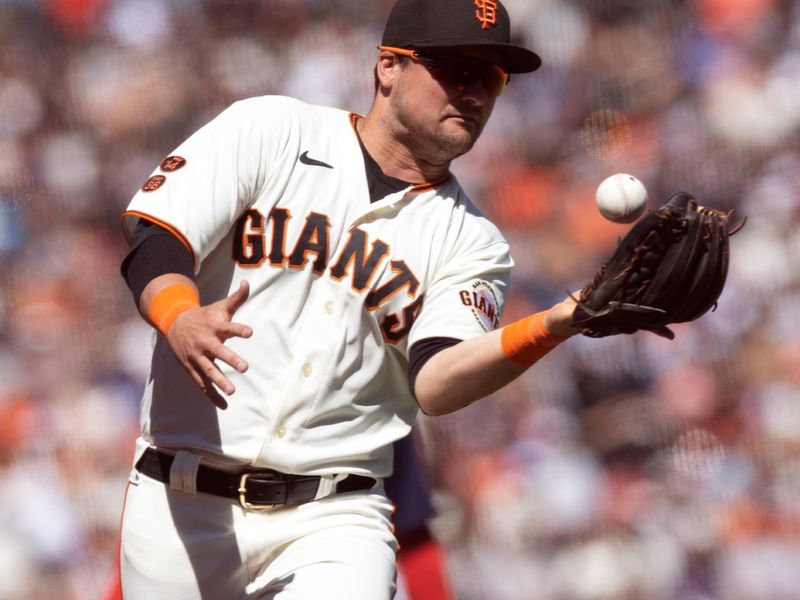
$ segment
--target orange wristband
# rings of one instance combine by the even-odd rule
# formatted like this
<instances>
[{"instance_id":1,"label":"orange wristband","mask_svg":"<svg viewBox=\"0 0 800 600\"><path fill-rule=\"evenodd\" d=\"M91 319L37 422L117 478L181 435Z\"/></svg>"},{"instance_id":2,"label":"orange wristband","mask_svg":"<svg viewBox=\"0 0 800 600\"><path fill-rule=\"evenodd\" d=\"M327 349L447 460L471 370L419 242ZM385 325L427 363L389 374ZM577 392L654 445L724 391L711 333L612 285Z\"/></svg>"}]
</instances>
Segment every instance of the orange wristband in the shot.
<instances>
[{"instance_id":1,"label":"orange wristband","mask_svg":"<svg viewBox=\"0 0 800 600\"><path fill-rule=\"evenodd\" d=\"M544 323L544 317L548 311L543 311L529 316L504 327L501 333L501 344L503 353L508 360L520 366L527 367L532 365L567 338L553 334L548 330Z\"/></svg>"},{"instance_id":2,"label":"orange wristband","mask_svg":"<svg viewBox=\"0 0 800 600\"><path fill-rule=\"evenodd\" d=\"M156 293L149 305L147 315L149 322L166 337L178 315L190 309L200 306L199 296L198 292L194 287L184 283L179 283L168 286Z\"/></svg>"}]
</instances>

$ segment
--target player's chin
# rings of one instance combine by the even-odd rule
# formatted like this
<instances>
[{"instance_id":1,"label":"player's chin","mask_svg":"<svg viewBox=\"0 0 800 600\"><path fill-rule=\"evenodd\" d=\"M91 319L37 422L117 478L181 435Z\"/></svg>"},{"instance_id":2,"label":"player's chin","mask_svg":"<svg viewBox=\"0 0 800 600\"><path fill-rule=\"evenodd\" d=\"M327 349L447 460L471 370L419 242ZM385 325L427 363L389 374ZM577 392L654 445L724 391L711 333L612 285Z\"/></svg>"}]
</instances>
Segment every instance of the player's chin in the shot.
<instances>
[{"instance_id":1,"label":"player's chin","mask_svg":"<svg viewBox=\"0 0 800 600\"><path fill-rule=\"evenodd\" d=\"M473 145L480 135L483 127L477 120L470 118L458 116L453 116L445 119L445 125L450 132L454 135L458 135L465 136L471 139Z\"/></svg>"},{"instance_id":2,"label":"player's chin","mask_svg":"<svg viewBox=\"0 0 800 600\"><path fill-rule=\"evenodd\" d=\"M448 119L444 126L445 131L446 145L450 149L454 156L459 156L469 151L474 145L480 136L481 128L473 121L466 121L459 119Z\"/></svg>"}]
</instances>

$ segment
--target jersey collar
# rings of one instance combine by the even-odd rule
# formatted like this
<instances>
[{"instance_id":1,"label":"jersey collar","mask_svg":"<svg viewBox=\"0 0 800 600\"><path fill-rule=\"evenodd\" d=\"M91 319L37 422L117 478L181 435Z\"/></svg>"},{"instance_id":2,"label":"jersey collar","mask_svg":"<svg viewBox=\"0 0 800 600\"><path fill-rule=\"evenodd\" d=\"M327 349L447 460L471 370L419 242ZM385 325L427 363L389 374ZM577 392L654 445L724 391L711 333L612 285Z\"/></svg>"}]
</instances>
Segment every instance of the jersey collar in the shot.
<instances>
[{"instance_id":1,"label":"jersey collar","mask_svg":"<svg viewBox=\"0 0 800 600\"><path fill-rule=\"evenodd\" d=\"M432 190L447 184L452 178L451 174L448 172L442 177L432 181L428 181L412 185L405 193L420 193ZM357 124L360 119L364 118L363 115L351 112L349 115L350 124L356 137L360 139L357 128Z\"/></svg>"}]
</instances>

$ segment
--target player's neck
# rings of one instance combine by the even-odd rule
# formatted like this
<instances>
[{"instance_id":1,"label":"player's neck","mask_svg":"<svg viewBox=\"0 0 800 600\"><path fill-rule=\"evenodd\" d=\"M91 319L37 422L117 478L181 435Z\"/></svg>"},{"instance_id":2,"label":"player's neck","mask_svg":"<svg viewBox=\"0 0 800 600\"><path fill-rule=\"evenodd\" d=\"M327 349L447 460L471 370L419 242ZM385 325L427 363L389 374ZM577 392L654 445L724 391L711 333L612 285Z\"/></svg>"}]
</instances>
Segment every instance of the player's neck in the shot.
<instances>
[{"instance_id":1,"label":"player's neck","mask_svg":"<svg viewBox=\"0 0 800 600\"><path fill-rule=\"evenodd\" d=\"M373 111L356 122L356 129L367 151L386 175L405 181L420 183L434 181L446 175L449 169L450 162L442 164L432 164L423 160L414 154L408 146L399 141L381 117Z\"/></svg>"}]
</instances>

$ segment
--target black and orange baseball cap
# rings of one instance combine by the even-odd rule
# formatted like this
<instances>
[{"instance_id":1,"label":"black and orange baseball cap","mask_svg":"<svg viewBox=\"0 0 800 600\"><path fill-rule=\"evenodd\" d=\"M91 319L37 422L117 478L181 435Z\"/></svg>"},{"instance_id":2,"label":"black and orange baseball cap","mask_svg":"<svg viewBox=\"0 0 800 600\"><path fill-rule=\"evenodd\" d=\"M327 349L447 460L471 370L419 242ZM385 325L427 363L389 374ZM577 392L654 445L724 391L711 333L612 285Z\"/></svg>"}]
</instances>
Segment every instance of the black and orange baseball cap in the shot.
<instances>
[{"instance_id":1,"label":"black and orange baseball cap","mask_svg":"<svg viewBox=\"0 0 800 600\"><path fill-rule=\"evenodd\" d=\"M536 53L524 47L511 43L511 30L509 13L499 0L397 0L386 22L381 46L443 53L479 51L508 73L524 73L534 71L541 66L541 59Z\"/></svg>"}]
</instances>

